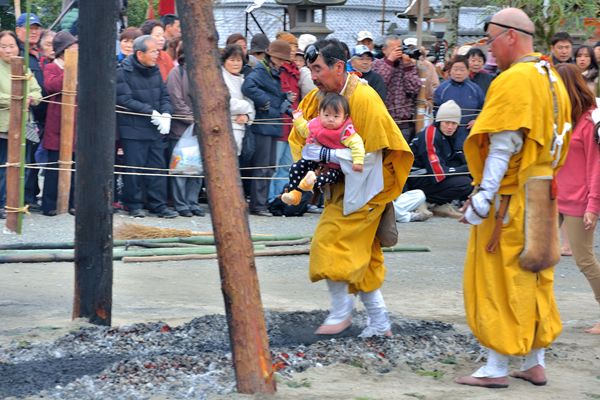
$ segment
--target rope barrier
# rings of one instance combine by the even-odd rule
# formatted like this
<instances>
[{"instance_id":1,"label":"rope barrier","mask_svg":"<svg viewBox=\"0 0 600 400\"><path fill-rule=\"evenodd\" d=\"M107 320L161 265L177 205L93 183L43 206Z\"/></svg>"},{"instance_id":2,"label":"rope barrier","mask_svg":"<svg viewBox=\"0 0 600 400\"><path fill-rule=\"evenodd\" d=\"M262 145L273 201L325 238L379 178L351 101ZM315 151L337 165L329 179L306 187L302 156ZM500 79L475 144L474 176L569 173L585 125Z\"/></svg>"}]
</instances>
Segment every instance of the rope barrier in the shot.
<instances>
[{"instance_id":1,"label":"rope barrier","mask_svg":"<svg viewBox=\"0 0 600 400\"><path fill-rule=\"evenodd\" d=\"M157 176L160 177L175 177L198 178L205 178L205 175L195 175L173 174L174 173L166 174L135 172L114 171L114 174L119 175ZM70 168L50 167L44 166L50 164L56 164L57 162L51 163L25 164L25 168L43 170L66 171L76 172L76 169ZM456 173L434 174L409 174L407 178L424 177L469 175L471 174L468 172L458 172ZM287 177L278 178L274 177L240 177L244 180L288 180ZM279 165L276 166L244 167L239 170L262 169L272 169L288 167L292 165ZM115 165L115 167L137 169L160 171L171 171L169 169L146 167L124 166L119 166ZM13 163L0 165L0 168L4 168L8 166L18 166L18 164ZM73 164L76 162L64 162L64 164Z\"/></svg>"},{"instance_id":2,"label":"rope barrier","mask_svg":"<svg viewBox=\"0 0 600 400\"><path fill-rule=\"evenodd\" d=\"M286 118L283 117L279 118L272 118L256 119L250 122L251 124L262 125L271 125L292 126L294 123L286 122L275 122L280 120L284 120ZM115 110L117 114L131 115L152 118L152 114L141 113L130 111L125 107L118 105L115 106L123 110ZM193 117L178 115L165 116L161 115L157 115L155 118L169 118L173 120L189 121L193 122L194 121ZM74 104L47 100L47 98L60 94L59 92L50 96L46 96L39 101L51 104L64 105L78 107ZM393 121L398 124L409 122L415 122L422 119L420 118L395 120ZM477 117L480 113L475 113L469 114L462 115L462 117ZM399 106L399 107L387 109L389 111L401 108L414 108L414 106ZM475 109L466 109L465 107L464 111L482 111ZM428 114L424 117L434 118L432 114ZM434 106L434 108L439 108L439 106ZM459 126L466 126L463 124Z\"/></svg>"}]
</instances>

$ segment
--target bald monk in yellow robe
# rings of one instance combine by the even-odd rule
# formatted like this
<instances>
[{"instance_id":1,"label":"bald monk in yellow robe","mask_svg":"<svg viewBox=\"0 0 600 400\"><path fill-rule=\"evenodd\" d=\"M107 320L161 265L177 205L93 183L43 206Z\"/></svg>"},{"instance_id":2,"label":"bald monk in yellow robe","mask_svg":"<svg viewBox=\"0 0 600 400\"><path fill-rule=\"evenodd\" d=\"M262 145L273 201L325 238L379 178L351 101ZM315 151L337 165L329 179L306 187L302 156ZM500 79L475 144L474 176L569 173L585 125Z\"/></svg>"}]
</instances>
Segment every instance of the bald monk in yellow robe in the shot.
<instances>
[{"instance_id":1,"label":"bald monk in yellow robe","mask_svg":"<svg viewBox=\"0 0 600 400\"><path fill-rule=\"evenodd\" d=\"M366 82L351 74L346 74L343 49L339 41L327 38L309 46L305 52L305 58L317 88L308 94L299 105L306 119L310 120L318 115L319 100L322 93L335 92L344 95L349 101L351 117L355 128L363 140L366 154L382 152L383 190L370 199L362 208L345 216L343 212L344 192L344 182L336 183L330 187L331 197L326 201L324 209L312 240L310 256L310 279L314 282L325 279L331 296L331 306L329 316L315 333L320 334L337 334L351 325L351 316L354 306L354 295L358 294L365 306L369 317L368 326L362 331L361 336L391 335L391 327L385 304L380 290L385 276L383 253L376 233L385 205L400 195L413 162L413 155L403 136L378 95ZM289 140L294 161L301 158L305 139L292 129ZM331 157L335 156L335 150L331 150Z\"/></svg>"},{"instance_id":2,"label":"bald monk in yellow robe","mask_svg":"<svg viewBox=\"0 0 600 400\"><path fill-rule=\"evenodd\" d=\"M524 269L520 263L520 256L525 247L526 182L536 177L554 177L566 155L570 132L570 105L566 90L557 73L541 55L533 52L534 25L523 11L511 7L496 13L486 27L488 42L502 72L490 86L483 109L464 144L464 150L470 172L479 188L464 208L463 222L473 224L467 250L464 275L464 296L467 322L480 343L488 349L487 364L471 375L457 378L456 383L493 388L508 387L508 356L525 356L521 370L510 375L538 385L546 384L544 351L560 334L562 327L553 292L554 265L535 273ZM488 248L503 202L508 205L506 216L500 219L502 226L496 249ZM544 232L539 232L539 240L546 240Z\"/></svg>"}]
</instances>

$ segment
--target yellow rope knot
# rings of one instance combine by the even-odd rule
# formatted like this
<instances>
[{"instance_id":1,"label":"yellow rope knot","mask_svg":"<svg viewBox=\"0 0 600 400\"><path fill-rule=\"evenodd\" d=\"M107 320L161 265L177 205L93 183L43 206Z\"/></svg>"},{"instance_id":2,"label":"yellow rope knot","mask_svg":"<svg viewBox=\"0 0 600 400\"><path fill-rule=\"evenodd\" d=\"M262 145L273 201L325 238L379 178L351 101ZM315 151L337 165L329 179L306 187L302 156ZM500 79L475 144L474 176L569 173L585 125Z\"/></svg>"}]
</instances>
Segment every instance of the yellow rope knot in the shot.
<instances>
[{"instance_id":1,"label":"yellow rope knot","mask_svg":"<svg viewBox=\"0 0 600 400\"><path fill-rule=\"evenodd\" d=\"M30 214L29 209L29 204L24 205L26 206L20 207L14 207L6 206L4 207L7 213L24 213L27 215L29 215Z\"/></svg>"},{"instance_id":2,"label":"yellow rope knot","mask_svg":"<svg viewBox=\"0 0 600 400\"><path fill-rule=\"evenodd\" d=\"M29 80L34 76L30 73L28 73L24 75L12 75L11 73L10 78L12 80Z\"/></svg>"}]
</instances>

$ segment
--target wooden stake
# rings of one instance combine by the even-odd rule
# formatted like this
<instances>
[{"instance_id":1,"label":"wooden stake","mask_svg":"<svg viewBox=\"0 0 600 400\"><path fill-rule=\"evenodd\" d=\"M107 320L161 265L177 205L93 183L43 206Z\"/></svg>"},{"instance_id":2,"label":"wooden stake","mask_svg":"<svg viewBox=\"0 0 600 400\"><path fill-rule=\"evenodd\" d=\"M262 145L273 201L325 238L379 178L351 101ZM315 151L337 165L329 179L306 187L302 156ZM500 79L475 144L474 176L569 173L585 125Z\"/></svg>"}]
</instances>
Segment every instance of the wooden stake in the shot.
<instances>
[{"instance_id":1,"label":"wooden stake","mask_svg":"<svg viewBox=\"0 0 600 400\"><path fill-rule=\"evenodd\" d=\"M18 19L21 14L21 0L14 0L14 10L15 20Z\"/></svg>"},{"instance_id":2,"label":"wooden stake","mask_svg":"<svg viewBox=\"0 0 600 400\"><path fill-rule=\"evenodd\" d=\"M68 211L72 172L69 170L74 166L70 163L73 159L73 141L75 125L76 109L77 72L78 54L78 50L74 48L70 48L65 51L65 61L62 100L61 115L60 149L59 160L59 167L63 169L59 171L57 206L57 214L63 214ZM96 115L89 115L94 123L99 122Z\"/></svg>"},{"instance_id":3,"label":"wooden stake","mask_svg":"<svg viewBox=\"0 0 600 400\"><path fill-rule=\"evenodd\" d=\"M189 76L197 134L199 138L206 176L208 197L216 244L223 292L238 392L247 394L258 393L274 393L276 389L272 366L255 262L252 248L246 203L243 196L229 110L229 93L223 81L217 46L217 35L213 14L213 1L181 0L177 4L182 26L186 68Z\"/></svg>"},{"instance_id":4,"label":"wooden stake","mask_svg":"<svg viewBox=\"0 0 600 400\"><path fill-rule=\"evenodd\" d=\"M419 77L421 81L421 86L417 98L416 113L415 130L415 134L418 134L424 127L424 120L428 107L428 105L425 92L426 92L426 67L419 61L417 61L417 70Z\"/></svg>"},{"instance_id":5,"label":"wooden stake","mask_svg":"<svg viewBox=\"0 0 600 400\"><path fill-rule=\"evenodd\" d=\"M21 234L20 213L10 210L19 208L22 203L22 195L20 189L19 178L19 174L21 159L21 149L22 121L23 117L22 110L24 87L25 80L19 79L13 79L11 85L11 93L12 97L10 107L7 163L13 165L6 168L6 205L8 208L6 215L6 226L7 230ZM11 60L11 74L16 77L23 76L24 66L24 59L21 57L13 57Z\"/></svg>"},{"instance_id":6,"label":"wooden stake","mask_svg":"<svg viewBox=\"0 0 600 400\"><path fill-rule=\"evenodd\" d=\"M73 309L73 318L86 317L91 323L110 326L112 315L112 283L113 279L112 246L112 227L113 175L116 116L115 112L116 76L115 46L117 11L117 1L79 0L79 28L81 81L79 87L78 129L77 150L78 157L76 198L77 212L75 219L75 285ZM76 91L73 84L68 90ZM68 207L68 198L64 205Z\"/></svg>"}]
</instances>

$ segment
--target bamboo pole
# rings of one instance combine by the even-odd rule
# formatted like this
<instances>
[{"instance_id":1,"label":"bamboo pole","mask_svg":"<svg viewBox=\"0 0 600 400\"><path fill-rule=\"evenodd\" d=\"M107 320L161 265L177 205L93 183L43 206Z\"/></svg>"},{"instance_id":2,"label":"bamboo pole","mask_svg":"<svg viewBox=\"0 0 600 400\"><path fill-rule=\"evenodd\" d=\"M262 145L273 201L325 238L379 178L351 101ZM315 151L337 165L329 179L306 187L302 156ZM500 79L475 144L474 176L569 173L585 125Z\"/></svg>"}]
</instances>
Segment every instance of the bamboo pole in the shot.
<instances>
[{"instance_id":1,"label":"bamboo pole","mask_svg":"<svg viewBox=\"0 0 600 400\"><path fill-rule=\"evenodd\" d=\"M59 167L62 168L59 172L57 204L57 214L63 214L67 212L69 207L69 198L71 186L72 166L71 162L73 159L73 143L76 113L76 96L78 72L77 73L78 55L78 49L70 47L65 52L64 78L63 82L61 116L60 148L59 161Z\"/></svg>"},{"instance_id":2,"label":"bamboo pole","mask_svg":"<svg viewBox=\"0 0 600 400\"><path fill-rule=\"evenodd\" d=\"M75 251L71 249L63 249L61 250L21 250L0 252L0 264L5 263L28 262L44 262L42 255L48 257L49 261L55 259L61 261L75 261ZM156 248L134 249L124 250L126 249L113 249L112 260L120 260L124 257L129 256L135 257L150 256L171 256L201 254L216 254L216 246L199 246L194 248ZM254 250L263 250L267 247L263 245L255 245ZM36 260L41 259L41 261Z\"/></svg>"},{"instance_id":3,"label":"bamboo pole","mask_svg":"<svg viewBox=\"0 0 600 400\"><path fill-rule=\"evenodd\" d=\"M25 80L20 78L12 79L11 86L11 97L7 151L7 164L12 165L6 168L6 207L7 211L6 220L6 227L8 231L21 234L22 228L22 216L20 212L14 212L21 207L23 203L23 194L20 188L20 165L22 162L21 139L22 133L23 111L22 113L24 99L25 87ZM24 59L21 57L13 57L11 60L11 74L15 77L19 77L23 76L24 66Z\"/></svg>"},{"instance_id":4,"label":"bamboo pole","mask_svg":"<svg viewBox=\"0 0 600 400\"><path fill-rule=\"evenodd\" d=\"M154 262L182 261L193 260L198 260L217 259L217 254L191 254L187 255L159 256L143 256L141 257L129 256L124 257L120 260L125 263ZM254 257L278 256L301 255L309 254L311 248L307 247L295 249L269 250L258 251L254 252Z\"/></svg>"},{"instance_id":5,"label":"bamboo pole","mask_svg":"<svg viewBox=\"0 0 600 400\"><path fill-rule=\"evenodd\" d=\"M191 88L194 116L197 123L195 131L199 138L205 171L211 216L216 240L221 281L227 317L233 362L238 392L247 394L260 393L274 393L276 390L256 268L250 235L246 202L243 196L229 110L229 93L222 78L212 1L181 0L177 2L178 12L181 18L184 45L186 56L185 62Z\"/></svg>"},{"instance_id":6,"label":"bamboo pole","mask_svg":"<svg viewBox=\"0 0 600 400\"><path fill-rule=\"evenodd\" d=\"M213 236L194 236L190 237L178 237L166 238L144 239L113 240L113 246L133 246L142 243L156 244L181 243L196 245L210 245L215 244L215 240ZM75 242L40 242L36 243L24 243L0 244L0 251L5 250L12 250L51 249L71 249L75 247ZM288 242L309 240L310 237L299 235L285 235L268 237L263 235L252 235L251 240L256 243L265 244L268 242Z\"/></svg>"}]
</instances>

